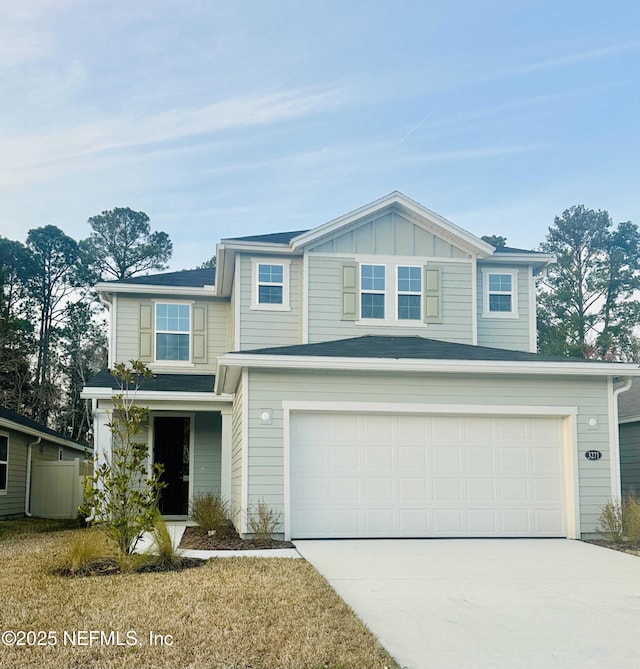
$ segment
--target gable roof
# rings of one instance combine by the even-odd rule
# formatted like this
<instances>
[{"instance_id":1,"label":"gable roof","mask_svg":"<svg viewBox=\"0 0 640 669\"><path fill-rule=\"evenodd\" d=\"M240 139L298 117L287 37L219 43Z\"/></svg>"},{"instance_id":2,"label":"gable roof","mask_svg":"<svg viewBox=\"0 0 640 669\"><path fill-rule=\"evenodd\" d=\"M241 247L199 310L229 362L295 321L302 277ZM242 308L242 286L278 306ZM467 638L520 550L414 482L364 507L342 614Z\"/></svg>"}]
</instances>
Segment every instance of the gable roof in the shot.
<instances>
[{"instance_id":1,"label":"gable roof","mask_svg":"<svg viewBox=\"0 0 640 669\"><path fill-rule=\"evenodd\" d=\"M389 210L397 211L418 225L467 252L474 254L483 259L493 254L495 248L490 244L408 197L399 191L394 191L388 195L326 223L299 235L291 240L293 250L323 241L352 226L356 226L364 219L372 215Z\"/></svg>"},{"instance_id":2,"label":"gable roof","mask_svg":"<svg viewBox=\"0 0 640 669\"><path fill-rule=\"evenodd\" d=\"M66 436L59 432L41 424L34 420L16 412L4 406L0 405L0 427L10 428L18 431L38 437L46 438L57 443L83 452L93 450L70 439Z\"/></svg>"}]
</instances>

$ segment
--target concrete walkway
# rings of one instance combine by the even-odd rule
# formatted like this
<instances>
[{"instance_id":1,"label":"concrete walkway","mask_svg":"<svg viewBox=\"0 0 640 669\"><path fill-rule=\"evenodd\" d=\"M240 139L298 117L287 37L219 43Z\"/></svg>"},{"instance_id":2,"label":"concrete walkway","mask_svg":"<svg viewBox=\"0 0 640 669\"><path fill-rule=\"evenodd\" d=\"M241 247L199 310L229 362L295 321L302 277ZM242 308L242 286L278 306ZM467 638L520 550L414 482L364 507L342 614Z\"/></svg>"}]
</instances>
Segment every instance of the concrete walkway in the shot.
<instances>
[{"instance_id":1,"label":"concrete walkway","mask_svg":"<svg viewBox=\"0 0 640 669\"><path fill-rule=\"evenodd\" d=\"M295 541L298 551L319 570L403 667L417 669L640 669L640 557L569 540L471 540L373 540Z\"/></svg>"}]
</instances>

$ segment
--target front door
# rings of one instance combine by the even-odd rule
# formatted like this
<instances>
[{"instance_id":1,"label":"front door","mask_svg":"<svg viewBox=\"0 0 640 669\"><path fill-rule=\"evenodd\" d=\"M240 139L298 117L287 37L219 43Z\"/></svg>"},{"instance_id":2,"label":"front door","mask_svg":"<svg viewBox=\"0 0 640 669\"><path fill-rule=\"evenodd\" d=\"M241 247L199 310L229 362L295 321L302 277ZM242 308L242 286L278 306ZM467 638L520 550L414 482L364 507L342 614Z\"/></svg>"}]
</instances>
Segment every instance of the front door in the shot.
<instances>
[{"instance_id":1,"label":"front door","mask_svg":"<svg viewBox=\"0 0 640 669\"><path fill-rule=\"evenodd\" d=\"M159 509L163 515L188 515L189 487L190 418L186 417L160 417L156 416L154 420L154 463L161 464L165 467L160 479L167 485L160 492Z\"/></svg>"}]
</instances>

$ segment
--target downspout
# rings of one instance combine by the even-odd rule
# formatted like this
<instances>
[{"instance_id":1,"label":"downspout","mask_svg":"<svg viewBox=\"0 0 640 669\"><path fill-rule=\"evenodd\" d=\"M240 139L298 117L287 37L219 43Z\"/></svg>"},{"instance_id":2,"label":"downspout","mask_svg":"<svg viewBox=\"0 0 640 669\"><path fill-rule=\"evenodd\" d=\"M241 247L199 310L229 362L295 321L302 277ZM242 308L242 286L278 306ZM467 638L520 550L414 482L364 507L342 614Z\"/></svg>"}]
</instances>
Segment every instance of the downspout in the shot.
<instances>
[{"instance_id":1,"label":"downspout","mask_svg":"<svg viewBox=\"0 0 640 669\"><path fill-rule=\"evenodd\" d=\"M615 483L616 489L612 491L612 498L614 502L619 502L622 496L621 491L620 456L619 435L618 410L618 396L631 388L633 379L628 377L626 383L622 386L613 390L613 425L611 430L612 438L611 444L612 450L611 456L612 484Z\"/></svg>"},{"instance_id":2,"label":"downspout","mask_svg":"<svg viewBox=\"0 0 640 669\"><path fill-rule=\"evenodd\" d=\"M25 501L24 512L26 517L32 517L30 510L30 502L31 480L31 465L32 447L40 444L42 440L42 437L38 437L34 442L28 444L27 451L27 461L26 480Z\"/></svg>"}]
</instances>

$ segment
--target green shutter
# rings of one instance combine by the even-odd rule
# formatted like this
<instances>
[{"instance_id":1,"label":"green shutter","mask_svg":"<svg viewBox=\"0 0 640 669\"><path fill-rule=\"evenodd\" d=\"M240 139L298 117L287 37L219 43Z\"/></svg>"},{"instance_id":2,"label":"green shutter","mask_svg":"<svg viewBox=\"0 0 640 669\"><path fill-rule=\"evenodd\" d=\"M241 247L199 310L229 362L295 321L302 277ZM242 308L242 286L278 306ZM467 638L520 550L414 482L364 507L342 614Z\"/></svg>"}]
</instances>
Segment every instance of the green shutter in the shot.
<instances>
[{"instance_id":1,"label":"green shutter","mask_svg":"<svg viewBox=\"0 0 640 669\"><path fill-rule=\"evenodd\" d=\"M153 305L150 303L141 303L140 308L139 348L139 359L144 362L149 362L153 360Z\"/></svg>"},{"instance_id":2,"label":"green shutter","mask_svg":"<svg viewBox=\"0 0 640 669\"><path fill-rule=\"evenodd\" d=\"M206 305L200 306L193 306L192 311L193 324L192 329L193 334L192 351L192 358L194 363L207 363L207 348L206 335L207 313Z\"/></svg>"},{"instance_id":3,"label":"green shutter","mask_svg":"<svg viewBox=\"0 0 640 669\"><path fill-rule=\"evenodd\" d=\"M356 321L358 314L358 299L357 264L352 263L342 265L342 310L341 319L345 320Z\"/></svg>"},{"instance_id":4,"label":"green shutter","mask_svg":"<svg viewBox=\"0 0 640 669\"><path fill-rule=\"evenodd\" d=\"M441 279L441 268L425 267L425 297L424 320L427 323L434 323L432 324L442 323L442 302Z\"/></svg>"}]
</instances>

